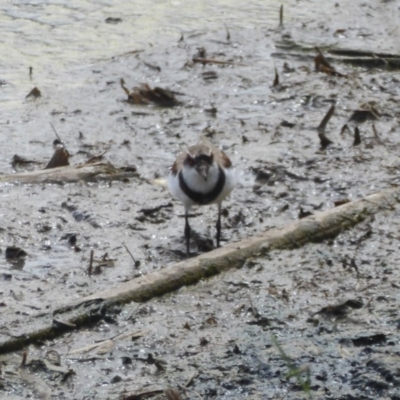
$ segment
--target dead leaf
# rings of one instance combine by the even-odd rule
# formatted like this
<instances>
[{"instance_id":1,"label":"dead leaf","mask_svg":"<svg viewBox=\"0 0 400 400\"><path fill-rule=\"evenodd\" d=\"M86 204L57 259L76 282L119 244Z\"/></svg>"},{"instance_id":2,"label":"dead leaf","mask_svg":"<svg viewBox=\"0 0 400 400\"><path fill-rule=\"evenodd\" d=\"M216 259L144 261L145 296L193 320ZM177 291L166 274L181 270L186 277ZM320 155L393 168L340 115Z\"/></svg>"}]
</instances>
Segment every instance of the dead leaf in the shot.
<instances>
[{"instance_id":1,"label":"dead leaf","mask_svg":"<svg viewBox=\"0 0 400 400\"><path fill-rule=\"evenodd\" d=\"M146 105L152 104L157 105L161 107L174 107L182 103L176 99L175 95L172 91L158 87L151 89L149 85L143 82L140 86L136 87L135 86L132 90L128 90L123 79L121 79L120 84L122 88L128 96L128 102L133 104Z\"/></svg>"},{"instance_id":2,"label":"dead leaf","mask_svg":"<svg viewBox=\"0 0 400 400\"><path fill-rule=\"evenodd\" d=\"M41 93L39 89L36 87L34 87L28 94L26 97L27 98L32 97L36 98L41 97Z\"/></svg>"},{"instance_id":3,"label":"dead leaf","mask_svg":"<svg viewBox=\"0 0 400 400\"><path fill-rule=\"evenodd\" d=\"M57 168L58 167L66 166L70 165L68 160L70 156L69 152L62 146L58 146L55 151L51 159L46 166L45 169Z\"/></svg>"}]
</instances>

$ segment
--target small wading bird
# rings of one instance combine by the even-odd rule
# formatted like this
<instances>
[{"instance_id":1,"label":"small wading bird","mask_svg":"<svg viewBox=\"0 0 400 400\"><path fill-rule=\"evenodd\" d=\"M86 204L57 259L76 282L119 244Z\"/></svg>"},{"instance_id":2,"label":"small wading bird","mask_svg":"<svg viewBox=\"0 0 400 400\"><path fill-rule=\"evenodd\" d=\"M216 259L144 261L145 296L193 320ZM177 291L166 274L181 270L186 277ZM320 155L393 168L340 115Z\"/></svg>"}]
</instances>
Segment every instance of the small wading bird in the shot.
<instances>
[{"instance_id":1,"label":"small wading bird","mask_svg":"<svg viewBox=\"0 0 400 400\"><path fill-rule=\"evenodd\" d=\"M191 229L189 223L189 212L192 206L197 206L213 204L218 204L218 217L216 227L217 232L216 237L218 248L220 244L221 232L221 203L231 192L235 187L237 183L236 171L232 167L231 161L225 153L212 145L207 141L204 140L193 146L190 146L187 150L179 154L172 167L168 179L168 186L171 193L174 197L182 202L185 208L185 233L187 255L190 256L190 235Z\"/></svg>"}]
</instances>

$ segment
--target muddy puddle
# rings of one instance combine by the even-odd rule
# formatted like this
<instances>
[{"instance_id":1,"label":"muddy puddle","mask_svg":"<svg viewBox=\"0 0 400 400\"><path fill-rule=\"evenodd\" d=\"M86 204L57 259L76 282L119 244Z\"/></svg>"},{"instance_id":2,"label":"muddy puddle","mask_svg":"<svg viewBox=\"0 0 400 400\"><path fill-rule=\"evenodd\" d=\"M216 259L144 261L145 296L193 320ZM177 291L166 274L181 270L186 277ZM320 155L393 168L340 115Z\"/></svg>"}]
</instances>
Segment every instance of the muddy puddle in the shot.
<instances>
[{"instance_id":1,"label":"muddy puddle","mask_svg":"<svg viewBox=\"0 0 400 400\"><path fill-rule=\"evenodd\" d=\"M165 178L177 152L204 136L224 149L243 176L243 183L223 205L223 244L235 242L302 218L398 185L399 155L399 56L395 42L399 9L395 1L338 2L327 5L311 1L284 3L283 27L279 27L279 6L249 2L245 10L221 2L194 9L197 19L177 2L155 11L150 43L142 28L153 14L147 8L136 21L139 34L135 42L121 44L128 14L111 6L107 11L89 2L81 9L95 19L86 21L88 60L67 57L76 40L86 49L78 31L71 33L71 43L57 64L46 63L44 57L31 73L10 70L19 54L10 52L0 99L3 106L0 169L1 222L0 233L0 343L26 335L40 326L38 320L62 306L125 281L166 268L185 259L183 207L165 189ZM0 398L77 399L285 399L399 399L399 270L399 210L390 208L332 239L293 250L273 251L263 258L252 257L240 268L145 303L130 303L105 310L100 322L1 356ZM120 179L100 176L69 181L59 178L37 183L18 182L8 176L44 168L54 152L53 142L56 138L51 123L70 154L70 165L84 165L92 158L130 175ZM212 206L196 209L191 224L194 231L192 253L199 254L214 249L216 210ZM173 107L130 104L120 83L121 77L129 90L144 83L173 91L180 104ZM110 45L105 52L95 50L95 21L102 21L101 36L110 35ZM47 24L56 23L57 10L49 10L48 19L28 18L39 24L40 41L45 42ZM65 8L65 27L81 22L71 9ZM24 54L30 62L41 52L37 44ZM334 111L321 136L321 121L333 105ZM54 30L55 49L59 52L62 31ZM14 154L32 162L11 164ZM35 86L42 96L24 98ZM224 17L210 16L219 7L225 11ZM315 70L316 45L322 54ZM13 39L19 30L7 32ZM122 21L103 21L121 16ZM159 34L166 20L165 35ZM130 18L138 11L128 9Z\"/></svg>"}]
</instances>

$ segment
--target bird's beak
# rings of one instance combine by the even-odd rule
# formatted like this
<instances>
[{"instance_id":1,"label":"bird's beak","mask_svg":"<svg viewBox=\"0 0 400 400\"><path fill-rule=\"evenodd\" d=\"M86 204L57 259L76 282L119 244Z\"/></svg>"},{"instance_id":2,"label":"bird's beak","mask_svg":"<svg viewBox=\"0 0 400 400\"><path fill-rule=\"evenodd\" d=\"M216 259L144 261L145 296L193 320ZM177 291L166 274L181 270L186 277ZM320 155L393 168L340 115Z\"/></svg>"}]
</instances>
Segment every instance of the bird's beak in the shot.
<instances>
[{"instance_id":1,"label":"bird's beak","mask_svg":"<svg viewBox=\"0 0 400 400\"><path fill-rule=\"evenodd\" d=\"M198 172L200 176L205 180L203 181L207 181L209 169L209 165L204 163L201 163L195 167L197 172Z\"/></svg>"}]
</instances>

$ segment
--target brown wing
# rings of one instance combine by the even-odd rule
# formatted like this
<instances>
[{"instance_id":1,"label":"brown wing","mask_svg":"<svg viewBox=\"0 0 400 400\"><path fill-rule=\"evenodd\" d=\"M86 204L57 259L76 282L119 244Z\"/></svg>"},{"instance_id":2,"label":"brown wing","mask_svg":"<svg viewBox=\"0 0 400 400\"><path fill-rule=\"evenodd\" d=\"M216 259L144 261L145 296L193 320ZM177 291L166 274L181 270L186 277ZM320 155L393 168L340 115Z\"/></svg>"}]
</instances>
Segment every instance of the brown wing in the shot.
<instances>
[{"instance_id":1,"label":"brown wing","mask_svg":"<svg viewBox=\"0 0 400 400\"><path fill-rule=\"evenodd\" d=\"M185 152L181 152L176 159L174 163L171 168L171 171L173 175L176 175L183 167L183 163L186 157L187 153Z\"/></svg>"},{"instance_id":2,"label":"brown wing","mask_svg":"<svg viewBox=\"0 0 400 400\"><path fill-rule=\"evenodd\" d=\"M232 167L232 163L230 159L222 150L218 150L218 157L215 153L214 156L216 160L217 160L218 164L224 168L228 168Z\"/></svg>"}]
</instances>

